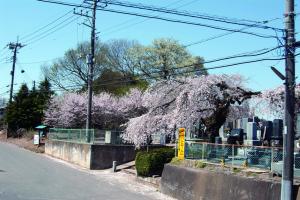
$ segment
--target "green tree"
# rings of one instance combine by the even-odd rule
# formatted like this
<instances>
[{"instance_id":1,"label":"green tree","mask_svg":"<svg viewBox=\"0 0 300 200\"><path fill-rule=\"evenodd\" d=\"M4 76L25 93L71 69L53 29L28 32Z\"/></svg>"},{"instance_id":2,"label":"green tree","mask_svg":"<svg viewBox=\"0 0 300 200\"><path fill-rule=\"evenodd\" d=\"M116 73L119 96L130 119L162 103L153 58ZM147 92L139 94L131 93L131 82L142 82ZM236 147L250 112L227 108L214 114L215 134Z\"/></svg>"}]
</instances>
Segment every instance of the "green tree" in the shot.
<instances>
[{"instance_id":1,"label":"green tree","mask_svg":"<svg viewBox=\"0 0 300 200\"><path fill-rule=\"evenodd\" d=\"M28 117L32 114L30 109L30 105L31 103L29 97L30 92L26 84L22 84L18 92L14 97L12 102L8 104L6 112L5 120L8 124L9 129L12 131L12 130L16 130L19 128L28 127Z\"/></svg>"},{"instance_id":2,"label":"green tree","mask_svg":"<svg viewBox=\"0 0 300 200\"><path fill-rule=\"evenodd\" d=\"M142 90L146 89L148 86L148 82L144 80L141 80L134 76L130 74L122 74L122 73L118 71L114 71L110 69L107 69L102 72L102 74L94 81L94 85L93 90L97 93L103 92L107 92L118 96L124 95L132 88L138 88Z\"/></svg>"},{"instance_id":3,"label":"green tree","mask_svg":"<svg viewBox=\"0 0 300 200\"><path fill-rule=\"evenodd\" d=\"M158 79L169 79L173 77L184 76L195 74L207 74L203 66L203 58L199 57L195 57L190 54L183 45L179 44L179 42L175 40L171 39L155 39L151 45L145 47L143 46L136 46L131 49L131 56L134 61L135 68L137 68L146 76L151 79L157 80Z\"/></svg>"},{"instance_id":4,"label":"green tree","mask_svg":"<svg viewBox=\"0 0 300 200\"><path fill-rule=\"evenodd\" d=\"M102 84L101 88L96 86L95 92L106 91L116 94L123 94L127 90L126 88L134 86L143 87L147 86L146 81L151 83L156 80L165 79L181 76L198 75L207 74L203 66L203 58L194 56L189 53L186 48L177 41L172 39L160 39L154 40L152 44L148 46L143 46L134 41L121 39L119 40L113 40L103 43L97 42L96 47L94 72L93 77L95 84ZM67 91L84 91L87 89L88 77L88 67L86 63L86 57L90 50L90 46L88 42L80 44L75 48L68 50L63 57L54 62L52 65L42 67L44 74L53 85ZM104 83L117 86L103 86ZM114 81L121 79L121 81Z\"/></svg>"},{"instance_id":5,"label":"green tree","mask_svg":"<svg viewBox=\"0 0 300 200\"><path fill-rule=\"evenodd\" d=\"M26 84L22 84L18 92L14 97L12 102L8 104L5 117L5 120L8 125L10 132L14 133L14 132L20 128L30 129L33 128L41 123L44 115L44 111L51 97L54 93L51 89L51 85L47 79L46 79L40 83L37 90L34 86L30 91Z\"/></svg>"},{"instance_id":6,"label":"green tree","mask_svg":"<svg viewBox=\"0 0 300 200\"><path fill-rule=\"evenodd\" d=\"M42 66L42 70L45 77L55 86L64 90L69 91L76 91L88 84L88 66L86 63L86 58L90 51L90 44L87 42L79 44L75 49L69 49L62 58L60 58L55 61L50 65ZM99 42L97 42L95 46L95 54L94 79L95 79L100 75L102 70L106 65L106 55L107 49L105 45Z\"/></svg>"}]
</instances>

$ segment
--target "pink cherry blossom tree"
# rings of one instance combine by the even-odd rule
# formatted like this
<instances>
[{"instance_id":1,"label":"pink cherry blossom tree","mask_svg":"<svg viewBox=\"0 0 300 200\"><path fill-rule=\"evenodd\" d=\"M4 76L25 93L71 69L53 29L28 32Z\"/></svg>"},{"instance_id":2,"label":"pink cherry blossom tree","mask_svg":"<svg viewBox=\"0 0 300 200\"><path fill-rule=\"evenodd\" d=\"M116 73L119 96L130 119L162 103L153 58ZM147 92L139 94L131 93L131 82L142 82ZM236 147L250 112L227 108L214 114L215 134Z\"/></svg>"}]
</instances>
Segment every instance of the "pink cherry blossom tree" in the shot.
<instances>
[{"instance_id":1,"label":"pink cherry blossom tree","mask_svg":"<svg viewBox=\"0 0 300 200\"><path fill-rule=\"evenodd\" d=\"M148 136L154 133L172 134L179 127L183 127L188 128L194 125L200 118L205 125L207 133L212 142L218 134L218 130L225 121L233 105L237 104L242 104L245 100L250 98L258 93L247 90L243 86L244 79L238 75L206 75L208 76L193 77L182 79L163 81L157 83L148 89L143 96L143 103L148 112L135 118L131 118L127 124L124 134L122 136L124 140L131 142L139 146L145 143Z\"/></svg>"},{"instance_id":2,"label":"pink cherry blossom tree","mask_svg":"<svg viewBox=\"0 0 300 200\"><path fill-rule=\"evenodd\" d=\"M167 134L172 134L180 127L190 128L200 119L206 127L206 131L212 142L218 134L218 130L225 121L227 117L235 117L249 114L249 107L241 103L259 93L246 89L243 85L244 81L242 77L238 75L202 75L204 76L191 77L172 80L166 80L158 82L147 89L144 93L137 89L133 89L126 95L122 97L117 97L107 93L102 93L93 97L93 123L95 128L116 128L121 126L125 129L124 133L121 137L126 141L133 143L138 147L146 142L147 138L152 134L156 133ZM66 93L66 94L54 98L51 102L46 112L45 123L52 126L59 127L82 128L85 126L86 114L86 105L87 99L85 94Z\"/></svg>"},{"instance_id":3,"label":"pink cherry blossom tree","mask_svg":"<svg viewBox=\"0 0 300 200\"><path fill-rule=\"evenodd\" d=\"M92 123L95 128L118 128L122 124L127 122L129 118L138 116L144 113L145 109L142 105L142 92L137 89L132 89L128 94L122 97L117 97L112 95L108 93L101 93L93 97ZM87 94L65 93L64 95L53 98L48 107L45 113L45 124L55 127L74 128L81 128L85 127L86 119L87 98Z\"/></svg>"},{"instance_id":4,"label":"pink cherry blossom tree","mask_svg":"<svg viewBox=\"0 0 300 200\"><path fill-rule=\"evenodd\" d=\"M283 85L272 89L267 90L260 92L262 93L251 100L252 108L256 113L264 113L265 115L272 116L278 118L284 118L284 102L285 88ZM298 83L295 88L296 107L296 111L300 110L299 109L300 103L300 86Z\"/></svg>"}]
</instances>

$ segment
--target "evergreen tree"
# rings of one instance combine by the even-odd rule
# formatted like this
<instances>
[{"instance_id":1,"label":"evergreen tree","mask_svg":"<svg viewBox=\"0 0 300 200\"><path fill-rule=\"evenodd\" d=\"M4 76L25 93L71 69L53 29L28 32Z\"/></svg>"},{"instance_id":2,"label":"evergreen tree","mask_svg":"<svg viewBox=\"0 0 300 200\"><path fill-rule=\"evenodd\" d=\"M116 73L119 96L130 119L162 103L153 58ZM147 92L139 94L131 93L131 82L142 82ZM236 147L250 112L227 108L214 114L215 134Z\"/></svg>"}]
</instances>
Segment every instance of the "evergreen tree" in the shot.
<instances>
[{"instance_id":1,"label":"evergreen tree","mask_svg":"<svg viewBox=\"0 0 300 200\"><path fill-rule=\"evenodd\" d=\"M16 130L21 127L25 127L27 126L26 124L28 121L26 117L28 115L29 107L29 100L28 102L29 94L29 90L26 84L22 84L17 94L13 97L13 101L8 104L6 113L5 120L8 124L10 130Z\"/></svg>"},{"instance_id":2,"label":"evergreen tree","mask_svg":"<svg viewBox=\"0 0 300 200\"><path fill-rule=\"evenodd\" d=\"M46 79L40 83L37 90L34 86L30 91L25 83L20 88L18 92L14 97L12 102L8 104L6 113L5 120L8 125L10 132L14 132L20 128L31 129L38 125L42 122L44 114L44 110L45 110L49 101L54 93L51 89L51 85L47 79Z\"/></svg>"}]
</instances>

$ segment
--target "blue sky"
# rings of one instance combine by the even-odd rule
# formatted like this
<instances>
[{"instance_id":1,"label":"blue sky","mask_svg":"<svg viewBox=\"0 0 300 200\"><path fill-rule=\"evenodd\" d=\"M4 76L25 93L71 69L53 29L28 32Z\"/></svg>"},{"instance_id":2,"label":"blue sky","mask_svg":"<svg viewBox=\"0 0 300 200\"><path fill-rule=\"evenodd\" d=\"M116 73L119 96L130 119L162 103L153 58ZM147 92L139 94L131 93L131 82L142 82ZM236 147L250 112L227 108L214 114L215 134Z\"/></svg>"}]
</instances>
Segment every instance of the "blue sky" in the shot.
<instances>
[{"instance_id":1,"label":"blue sky","mask_svg":"<svg viewBox=\"0 0 300 200\"><path fill-rule=\"evenodd\" d=\"M3 48L10 42L15 42L19 35L20 42L27 45L19 51L15 77L16 91L21 83L26 83L31 87L33 80L40 81L43 77L40 70L41 65L46 63L50 64L52 59L62 57L65 51L76 46L79 42L89 40L90 34L90 29L80 24L85 18L75 18L72 23L40 40L35 41L43 31L34 33L38 29L73 9L69 7L45 3L32 0L14 0L6 1L2 0L0 4L0 66L1 70L0 87L1 97L8 97L8 86L11 78L10 73L12 64L6 59L12 56L11 52ZM98 38L103 41L114 39L123 39L136 40L145 45L150 44L155 38L169 37L177 40L184 45L199 41L226 32L197 26L187 25L161 21L152 19L148 21L144 18L97 11L97 31L101 31ZM150 1L134 0L126 0L135 3L141 3L202 13L240 19L248 19L258 21L280 18L268 24L268 25L280 28L284 28L284 1L276 0L213 0L209 1L191 0L154 0ZM205 60L209 60L277 46L277 39L264 39L239 33L235 33L221 38L188 47L189 51L194 55L202 56ZM266 61L215 70L212 70L208 73L239 73L245 77L247 81L246 86L255 90L261 90L275 87L283 83L270 71L270 66L275 65L280 71L284 72L284 61ZM195 22L234 28L241 28L238 26L231 26L198 19L182 18L175 16L158 14L165 17L186 20ZM219 66L237 62L256 59L250 58L236 59L215 63L207 64L206 67ZM270 35L275 35L274 31L251 28L247 31ZM275 51L257 58L277 57L280 52ZM81 3L81 0L63 0L67 2ZM296 20L296 33L299 29L299 16ZM72 11L61 20L73 16ZM296 75L300 76L297 68L300 64L296 63ZM296 4L296 12L300 13L300 7ZM157 15L148 11L139 11L139 12ZM117 8L110 5L108 8ZM26 73L21 73L22 68Z\"/></svg>"}]
</instances>

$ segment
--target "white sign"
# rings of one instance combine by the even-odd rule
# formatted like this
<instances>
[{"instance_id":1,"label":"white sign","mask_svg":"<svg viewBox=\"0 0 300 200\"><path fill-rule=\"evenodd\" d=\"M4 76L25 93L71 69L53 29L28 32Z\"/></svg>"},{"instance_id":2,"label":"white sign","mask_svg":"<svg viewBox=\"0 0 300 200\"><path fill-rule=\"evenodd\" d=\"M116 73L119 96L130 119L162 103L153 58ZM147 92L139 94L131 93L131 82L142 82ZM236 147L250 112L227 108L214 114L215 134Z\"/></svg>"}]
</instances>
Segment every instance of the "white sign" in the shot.
<instances>
[{"instance_id":1,"label":"white sign","mask_svg":"<svg viewBox=\"0 0 300 200\"><path fill-rule=\"evenodd\" d=\"M287 126L284 126L284 130L283 134L287 135Z\"/></svg>"},{"instance_id":2,"label":"white sign","mask_svg":"<svg viewBox=\"0 0 300 200\"><path fill-rule=\"evenodd\" d=\"M39 136L40 135L36 134L34 136L34 143L35 145L39 145Z\"/></svg>"}]
</instances>

